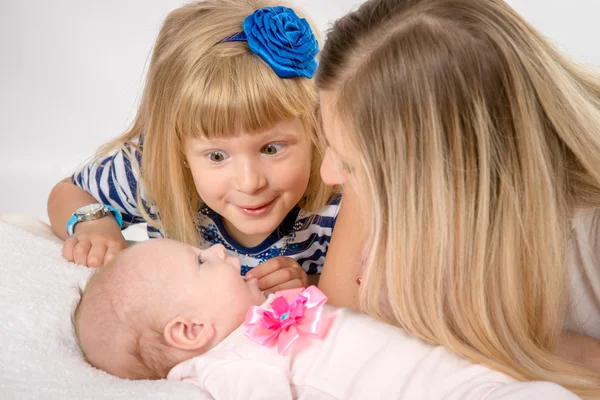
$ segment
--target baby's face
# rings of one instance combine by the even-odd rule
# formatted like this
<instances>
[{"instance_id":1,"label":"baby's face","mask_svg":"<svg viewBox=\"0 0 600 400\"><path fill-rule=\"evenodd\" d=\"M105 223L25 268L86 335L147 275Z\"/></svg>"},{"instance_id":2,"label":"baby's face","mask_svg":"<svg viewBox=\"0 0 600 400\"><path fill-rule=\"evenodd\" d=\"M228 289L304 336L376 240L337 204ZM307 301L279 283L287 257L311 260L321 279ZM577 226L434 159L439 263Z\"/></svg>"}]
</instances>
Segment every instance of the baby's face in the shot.
<instances>
[{"instance_id":1,"label":"baby's face","mask_svg":"<svg viewBox=\"0 0 600 400\"><path fill-rule=\"evenodd\" d=\"M256 280L245 281L240 274L240 264L239 259L227 255L225 248L221 245L216 245L205 250L201 250L192 246L168 239L152 239L135 245L130 250L130 256L137 254L141 257L147 259L147 264L156 267L154 283L157 295L164 296L163 300L167 303L177 299L177 304L188 304L190 311L201 307L204 313L209 313L211 318L227 325L237 326L243 322L247 310L253 305L260 305L265 299L258 287Z\"/></svg>"},{"instance_id":2,"label":"baby's face","mask_svg":"<svg viewBox=\"0 0 600 400\"><path fill-rule=\"evenodd\" d=\"M143 358L135 355L132 349L140 343L139 337L152 338L141 342L146 343L146 347L136 347L139 353L156 352L155 346L147 346L165 333L170 321L180 318L192 324L208 324L214 328L213 344L217 344L242 324L249 307L263 303L265 299L258 287L257 280L245 281L240 274L240 264L237 258L227 256L224 247L219 245L203 250L170 239L151 239L137 244L122 252L110 263L99 271L89 283L75 316L75 326L80 344L89 362L93 365L115 375L125 378L163 376L172 365L164 366L167 370L151 370L138 368ZM174 360L163 353L170 351L163 347L159 359Z\"/></svg>"}]
</instances>

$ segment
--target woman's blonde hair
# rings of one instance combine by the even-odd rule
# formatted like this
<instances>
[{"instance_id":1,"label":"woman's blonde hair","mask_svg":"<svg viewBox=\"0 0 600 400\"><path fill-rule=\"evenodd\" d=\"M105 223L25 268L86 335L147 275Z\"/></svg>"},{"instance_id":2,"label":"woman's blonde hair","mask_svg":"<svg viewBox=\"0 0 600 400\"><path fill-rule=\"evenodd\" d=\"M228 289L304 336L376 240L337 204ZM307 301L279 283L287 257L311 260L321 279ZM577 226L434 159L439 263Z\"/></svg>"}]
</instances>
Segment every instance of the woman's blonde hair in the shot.
<instances>
[{"instance_id":1,"label":"woman's blonde hair","mask_svg":"<svg viewBox=\"0 0 600 400\"><path fill-rule=\"evenodd\" d=\"M401 327L427 341L445 346L464 356L522 380L549 380L587 396L600 396L600 374L564 361L552 353L563 324L568 292L568 248L572 216L577 208L600 207L600 84L598 78L571 63L502 0L372 0L336 22L326 39L317 76L317 85L334 96L333 110L345 125L346 162L355 168L352 175L368 218L370 250L359 295L361 310Z\"/></svg>"},{"instance_id":2,"label":"woman's blonde hair","mask_svg":"<svg viewBox=\"0 0 600 400\"><path fill-rule=\"evenodd\" d=\"M242 31L243 19L260 8L285 4L268 0L206 0L188 4L171 12L164 22L155 44L139 109L131 128L124 134L101 148L98 154L103 155L115 149L138 148L141 140L141 184L138 188L138 205L148 223L161 229L171 238L195 245L199 242L195 216L202 205L189 169L185 168L184 141L187 137L213 137L232 136L241 129L249 133L268 128L283 119L299 117L312 136L313 148L311 174L305 194L299 205L306 211L315 211L324 206L331 192L321 181L318 170L323 156L318 140L321 128L318 110L318 96L314 81L306 78L280 79L265 62L249 50L247 42L219 42ZM152 220L141 200L141 188L150 204L158 210L159 221Z\"/></svg>"}]
</instances>

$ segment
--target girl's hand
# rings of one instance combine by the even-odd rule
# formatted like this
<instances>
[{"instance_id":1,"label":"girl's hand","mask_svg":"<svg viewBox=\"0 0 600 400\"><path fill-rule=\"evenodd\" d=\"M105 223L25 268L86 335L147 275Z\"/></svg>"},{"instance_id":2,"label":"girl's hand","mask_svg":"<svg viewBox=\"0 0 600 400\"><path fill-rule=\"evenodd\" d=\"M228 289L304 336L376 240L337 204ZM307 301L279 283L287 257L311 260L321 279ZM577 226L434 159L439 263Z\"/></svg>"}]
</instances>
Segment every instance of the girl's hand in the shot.
<instances>
[{"instance_id":1,"label":"girl's hand","mask_svg":"<svg viewBox=\"0 0 600 400\"><path fill-rule=\"evenodd\" d=\"M110 217L105 217L97 220L80 223L76 225L74 235L68 238L63 245L63 256L69 261L74 262L80 265L92 267L102 267L107 263L119 252L127 247L127 243L116 221Z\"/></svg>"},{"instance_id":2,"label":"girl's hand","mask_svg":"<svg viewBox=\"0 0 600 400\"><path fill-rule=\"evenodd\" d=\"M306 273L294 259L281 256L273 258L254 268L246 274L246 279L256 278L260 289L267 295L280 290L304 287L308 286L308 277Z\"/></svg>"}]
</instances>

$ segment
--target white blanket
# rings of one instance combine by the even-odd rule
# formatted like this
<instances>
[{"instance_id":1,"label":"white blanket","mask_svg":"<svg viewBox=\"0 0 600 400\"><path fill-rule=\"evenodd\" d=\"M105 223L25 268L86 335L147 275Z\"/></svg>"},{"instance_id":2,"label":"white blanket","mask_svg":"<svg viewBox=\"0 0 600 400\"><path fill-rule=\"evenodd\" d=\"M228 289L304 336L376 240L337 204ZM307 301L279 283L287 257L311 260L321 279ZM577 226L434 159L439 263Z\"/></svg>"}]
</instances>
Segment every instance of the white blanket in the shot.
<instances>
[{"instance_id":1,"label":"white blanket","mask_svg":"<svg viewBox=\"0 0 600 400\"><path fill-rule=\"evenodd\" d=\"M198 389L189 384L164 381L131 381L119 379L94 368L85 362L75 340L71 323L71 313L78 296L77 287L84 284L92 270L68 262L61 257L61 244L0 221L0 399L91 399L200 399L205 398Z\"/></svg>"}]
</instances>

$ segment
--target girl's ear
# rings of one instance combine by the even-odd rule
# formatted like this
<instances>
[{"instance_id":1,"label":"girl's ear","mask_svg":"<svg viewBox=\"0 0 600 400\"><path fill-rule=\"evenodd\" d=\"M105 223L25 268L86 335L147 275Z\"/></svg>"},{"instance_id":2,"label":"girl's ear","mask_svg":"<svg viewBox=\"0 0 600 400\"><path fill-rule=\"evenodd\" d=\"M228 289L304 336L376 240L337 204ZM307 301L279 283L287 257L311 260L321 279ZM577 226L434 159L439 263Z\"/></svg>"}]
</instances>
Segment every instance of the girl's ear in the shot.
<instances>
[{"instance_id":1,"label":"girl's ear","mask_svg":"<svg viewBox=\"0 0 600 400\"><path fill-rule=\"evenodd\" d=\"M182 350L198 350L209 345L215 334L214 326L197 320L192 320L181 316L177 316L167 323L164 330L164 338L169 345Z\"/></svg>"}]
</instances>

